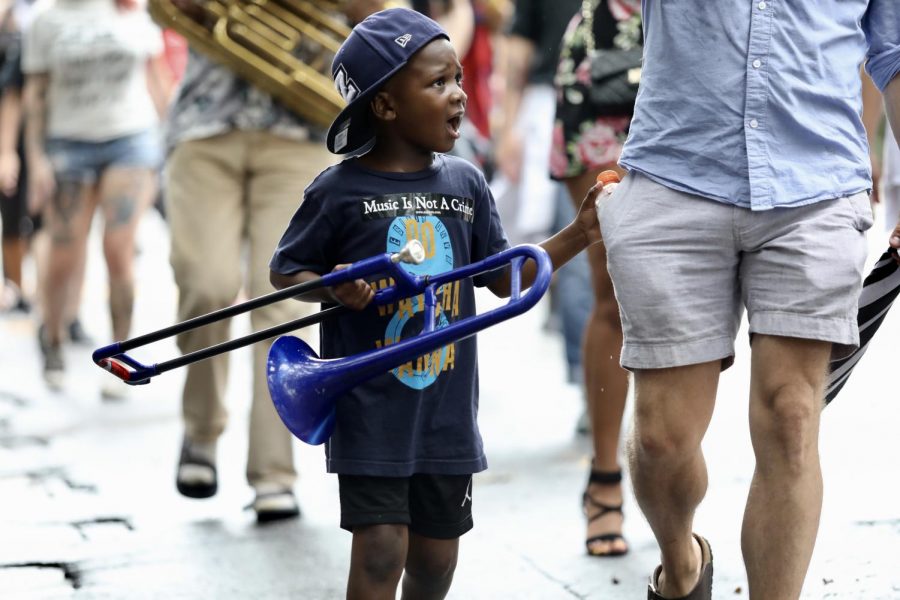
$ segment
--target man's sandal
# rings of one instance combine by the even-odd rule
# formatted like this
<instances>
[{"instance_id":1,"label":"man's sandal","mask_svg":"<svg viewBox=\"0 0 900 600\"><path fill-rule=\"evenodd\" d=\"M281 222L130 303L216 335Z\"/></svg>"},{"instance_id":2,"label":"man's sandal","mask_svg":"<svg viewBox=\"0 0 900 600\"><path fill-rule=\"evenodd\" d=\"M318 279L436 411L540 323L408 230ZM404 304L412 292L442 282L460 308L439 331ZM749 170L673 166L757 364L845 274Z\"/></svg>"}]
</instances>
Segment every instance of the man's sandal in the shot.
<instances>
[{"instance_id":1,"label":"man's sandal","mask_svg":"<svg viewBox=\"0 0 900 600\"><path fill-rule=\"evenodd\" d=\"M589 493L591 484L602 485L619 485L622 480L621 471L605 472L592 470L589 475L588 486L583 495L583 510L586 517L588 527L595 521L608 514L613 513L623 514L622 504L614 506L599 502L592 498ZM592 545L597 542L608 542L625 541L621 533L605 533L586 538L585 542L587 555L601 557L621 556L628 552L627 544L624 549L612 549L606 552L597 552L592 549Z\"/></svg>"},{"instance_id":2,"label":"man's sandal","mask_svg":"<svg viewBox=\"0 0 900 600\"><path fill-rule=\"evenodd\" d=\"M699 579L693 590L685 596L677 598L666 598L657 593L659 577L662 571L662 565L658 566L654 572L648 587L648 600L712 600L713 562L713 558L710 545L706 539L696 534L693 534L700 546L701 550L701 569Z\"/></svg>"}]
</instances>

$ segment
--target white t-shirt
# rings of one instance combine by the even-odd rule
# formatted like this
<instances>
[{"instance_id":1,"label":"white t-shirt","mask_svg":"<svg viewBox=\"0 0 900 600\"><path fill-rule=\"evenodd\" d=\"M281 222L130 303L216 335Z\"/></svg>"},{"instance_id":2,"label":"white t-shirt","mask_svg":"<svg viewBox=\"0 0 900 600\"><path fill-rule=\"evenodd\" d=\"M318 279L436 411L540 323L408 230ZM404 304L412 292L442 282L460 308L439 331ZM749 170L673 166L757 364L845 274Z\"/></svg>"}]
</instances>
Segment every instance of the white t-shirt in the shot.
<instances>
[{"instance_id":1,"label":"white t-shirt","mask_svg":"<svg viewBox=\"0 0 900 600\"><path fill-rule=\"evenodd\" d=\"M143 10L119 11L111 0L58 0L36 15L25 34L23 50L23 71L27 74L47 73L49 77L46 136L89 141L102 141L142 131L157 124L157 115L147 87L146 60L162 52L163 44L160 30Z\"/></svg>"}]
</instances>

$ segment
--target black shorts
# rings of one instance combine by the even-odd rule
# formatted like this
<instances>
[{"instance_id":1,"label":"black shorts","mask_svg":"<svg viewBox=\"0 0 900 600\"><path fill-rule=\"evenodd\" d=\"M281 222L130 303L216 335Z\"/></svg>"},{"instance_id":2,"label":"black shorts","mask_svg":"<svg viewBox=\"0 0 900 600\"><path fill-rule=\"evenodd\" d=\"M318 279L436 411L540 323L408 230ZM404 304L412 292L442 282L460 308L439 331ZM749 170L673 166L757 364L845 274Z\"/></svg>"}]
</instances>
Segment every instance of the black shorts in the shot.
<instances>
[{"instance_id":1,"label":"black shorts","mask_svg":"<svg viewBox=\"0 0 900 600\"><path fill-rule=\"evenodd\" d=\"M438 539L455 539L472 529L472 475L443 475L415 474L410 477L390 477L342 475L338 476L341 508L341 527L349 531L355 526L382 524L405 524L412 531L423 536Z\"/></svg>"},{"instance_id":2,"label":"black shorts","mask_svg":"<svg viewBox=\"0 0 900 600\"><path fill-rule=\"evenodd\" d=\"M26 162L24 158L24 148L19 144L20 170L16 190L10 195L0 194L0 221L2 221L2 238L27 238L39 228L39 224L37 215L28 215L26 185L28 175Z\"/></svg>"},{"instance_id":3,"label":"black shorts","mask_svg":"<svg viewBox=\"0 0 900 600\"><path fill-rule=\"evenodd\" d=\"M28 238L35 229L33 218L28 215L27 208L27 200L23 185L19 185L14 193L8 196L0 191L0 221L2 221L2 235L3 239L12 238Z\"/></svg>"}]
</instances>

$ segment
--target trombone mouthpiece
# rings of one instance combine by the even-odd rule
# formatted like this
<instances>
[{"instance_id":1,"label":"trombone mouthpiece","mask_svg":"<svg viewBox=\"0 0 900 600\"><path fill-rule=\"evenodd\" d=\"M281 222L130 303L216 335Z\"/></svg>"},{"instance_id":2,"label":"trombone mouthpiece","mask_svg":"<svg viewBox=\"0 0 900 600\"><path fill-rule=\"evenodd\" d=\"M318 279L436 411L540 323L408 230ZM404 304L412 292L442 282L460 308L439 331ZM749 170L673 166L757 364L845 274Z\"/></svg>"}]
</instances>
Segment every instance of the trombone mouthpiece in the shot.
<instances>
[{"instance_id":1,"label":"trombone mouthpiece","mask_svg":"<svg viewBox=\"0 0 900 600\"><path fill-rule=\"evenodd\" d=\"M413 239L408 242L401 251L392 255L391 258L392 262L396 263L401 262L413 264L421 264L425 259L425 253L424 248L420 241Z\"/></svg>"}]
</instances>

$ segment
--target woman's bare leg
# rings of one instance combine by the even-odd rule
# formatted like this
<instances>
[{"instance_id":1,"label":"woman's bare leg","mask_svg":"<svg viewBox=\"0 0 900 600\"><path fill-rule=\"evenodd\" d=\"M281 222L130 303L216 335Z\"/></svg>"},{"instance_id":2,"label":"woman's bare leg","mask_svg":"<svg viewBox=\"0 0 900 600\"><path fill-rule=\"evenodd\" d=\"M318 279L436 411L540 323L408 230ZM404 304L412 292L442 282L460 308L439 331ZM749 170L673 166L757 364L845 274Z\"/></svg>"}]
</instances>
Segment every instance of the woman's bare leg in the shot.
<instances>
[{"instance_id":1,"label":"woman's bare leg","mask_svg":"<svg viewBox=\"0 0 900 600\"><path fill-rule=\"evenodd\" d=\"M41 341L45 354L44 374L49 384L55 387L60 387L63 368L61 350L66 322L66 311L71 293L72 283L79 261L85 261L86 243L97 200L91 185L58 177L56 191L44 211L45 227L49 237L49 246L46 259L46 269L42 279L42 293L44 337Z\"/></svg>"},{"instance_id":2,"label":"woman's bare leg","mask_svg":"<svg viewBox=\"0 0 900 600\"><path fill-rule=\"evenodd\" d=\"M105 223L103 246L109 277L110 314L114 339L121 340L128 338L131 327L134 298L134 273L135 235L140 218L152 201L156 186L154 171L146 168L111 167L104 172L100 184L100 197Z\"/></svg>"},{"instance_id":3,"label":"woman's bare leg","mask_svg":"<svg viewBox=\"0 0 900 600\"><path fill-rule=\"evenodd\" d=\"M628 387L628 374L619 364L622 341L622 332L618 307L609 275L606 268L606 250L602 243L589 248L588 253L594 296L594 306L587 323L583 341L582 360L586 393L591 420L591 429L594 455L591 469L607 472L620 471L618 452L621 427ZM593 484L588 485L588 494L595 502L617 507L623 501L621 484ZM609 533L622 533L622 513L610 512L589 524L587 537ZM594 182L602 167L566 181L570 196L578 206ZM620 553L628 548L623 540L592 542L590 552L597 554ZM589 517L597 511L587 508Z\"/></svg>"}]
</instances>

